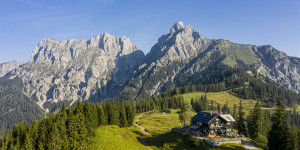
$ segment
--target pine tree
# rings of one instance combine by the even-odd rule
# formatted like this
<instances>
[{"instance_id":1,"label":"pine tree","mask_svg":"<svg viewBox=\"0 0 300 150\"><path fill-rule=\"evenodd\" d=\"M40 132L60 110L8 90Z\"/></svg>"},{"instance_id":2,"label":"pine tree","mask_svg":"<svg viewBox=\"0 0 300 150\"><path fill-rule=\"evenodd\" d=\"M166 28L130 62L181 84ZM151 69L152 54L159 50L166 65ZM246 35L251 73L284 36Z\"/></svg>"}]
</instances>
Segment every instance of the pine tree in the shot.
<instances>
[{"instance_id":1,"label":"pine tree","mask_svg":"<svg viewBox=\"0 0 300 150\"><path fill-rule=\"evenodd\" d=\"M69 140L69 147L72 149L77 149L79 144L77 140L79 137L77 129L78 125L78 121L76 117L76 116L73 115L73 113L70 113L69 118L68 116L67 131L69 139L68 142Z\"/></svg>"},{"instance_id":2,"label":"pine tree","mask_svg":"<svg viewBox=\"0 0 300 150\"><path fill-rule=\"evenodd\" d=\"M284 108L280 100L279 99L277 105L276 103L277 108L275 113L272 118L272 122L271 131L269 132L268 141L268 145L270 150L286 150L290 148L289 136L290 132L289 130L290 130L286 119L286 115L284 111Z\"/></svg>"},{"instance_id":3,"label":"pine tree","mask_svg":"<svg viewBox=\"0 0 300 150\"><path fill-rule=\"evenodd\" d=\"M24 149L29 150L35 149L34 148L34 146L33 139L31 138L29 133L26 133L24 141Z\"/></svg>"},{"instance_id":4,"label":"pine tree","mask_svg":"<svg viewBox=\"0 0 300 150\"><path fill-rule=\"evenodd\" d=\"M39 134L39 122L37 121L32 121L28 128L29 133L28 131L28 133L31 139L32 139L32 144L33 142L34 149L37 149L38 145L37 140L38 142Z\"/></svg>"},{"instance_id":5,"label":"pine tree","mask_svg":"<svg viewBox=\"0 0 300 150\"><path fill-rule=\"evenodd\" d=\"M79 106L78 110L75 115L75 117L78 122L76 129L77 129L78 137L77 139L78 143L78 149L82 149L86 147L87 145L86 146L86 141L87 141L91 140L86 138L88 138L88 129L86 125L86 119L84 113L84 111L82 103Z\"/></svg>"},{"instance_id":6,"label":"pine tree","mask_svg":"<svg viewBox=\"0 0 300 150\"><path fill-rule=\"evenodd\" d=\"M3 150L9 149L13 149L13 140L12 133L9 131L8 130L3 140L1 148Z\"/></svg>"},{"instance_id":7,"label":"pine tree","mask_svg":"<svg viewBox=\"0 0 300 150\"><path fill-rule=\"evenodd\" d=\"M57 126L57 123L54 123L51 128L51 129L49 133L49 138L47 140L47 145L48 149L61 149L62 147L62 142L61 135Z\"/></svg>"},{"instance_id":8,"label":"pine tree","mask_svg":"<svg viewBox=\"0 0 300 150\"><path fill-rule=\"evenodd\" d=\"M118 106L116 105L119 105L115 102L109 102L105 105L107 105L107 110L108 120L108 124L111 125L118 125L119 123L119 112L117 108Z\"/></svg>"},{"instance_id":9,"label":"pine tree","mask_svg":"<svg viewBox=\"0 0 300 150\"><path fill-rule=\"evenodd\" d=\"M67 118L67 112L66 107L64 102L61 110L61 113L59 114L61 114L63 119L66 120Z\"/></svg>"},{"instance_id":10,"label":"pine tree","mask_svg":"<svg viewBox=\"0 0 300 150\"><path fill-rule=\"evenodd\" d=\"M248 124L249 134L251 138L255 140L258 136L258 135L263 133L261 133L262 131L262 127L261 129L262 123L262 112L259 102L257 102L254 109L252 110L251 111L249 115Z\"/></svg>"},{"instance_id":11,"label":"pine tree","mask_svg":"<svg viewBox=\"0 0 300 150\"><path fill-rule=\"evenodd\" d=\"M84 110L83 110L85 121L86 126L89 134L93 135L94 133L94 128L96 127L94 123L94 119L92 115L93 115L92 112L91 104L88 101L84 106Z\"/></svg>"},{"instance_id":12,"label":"pine tree","mask_svg":"<svg viewBox=\"0 0 300 150\"><path fill-rule=\"evenodd\" d=\"M97 105L98 118L98 122L99 126L107 125L106 124L106 119L105 114L103 109L103 105Z\"/></svg>"},{"instance_id":13,"label":"pine tree","mask_svg":"<svg viewBox=\"0 0 300 150\"><path fill-rule=\"evenodd\" d=\"M37 140L38 145L38 149L45 149L45 145L47 141L47 134L48 134L47 130L47 126L46 119L48 118L44 118L39 124L38 130L38 134L39 136Z\"/></svg>"},{"instance_id":14,"label":"pine tree","mask_svg":"<svg viewBox=\"0 0 300 150\"><path fill-rule=\"evenodd\" d=\"M191 118L191 108L192 110L190 103L186 102L183 102L183 104L180 109L181 109L181 112L179 116L180 121L184 124L185 127L185 122Z\"/></svg>"},{"instance_id":15,"label":"pine tree","mask_svg":"<svg viewBox=\"0 0 300 150\"><path fill-rule=\"evenodd\" d=\"M291 130L290 134L291 132L290 137L290 149L293 150L297 150L298 148L298 130L297 126L293 126L292 125Z\"/></svg>"},{"instance_id":16,"label":"pine tree","mask_svg":"<svg viewBox=\"0 0 300 150\"><path fill-rule=\"evenodd\" d=\"M62 149L69 149L68 147L69 145L68 136L66 122L67 116L65 120L63 117L65 115L58 115L57 120L56 118L57 127L59 131L62 144L61 142L61 145Z\"/></svg>"},{"instance_id":17,"label":"pine tree","mask_svg":"<svg viewBox=\"0 0 300 150\"><path fill-rule=\"evenodd\" d=\"M119 121L120 119L119 126L122 127L126 127L128 123L127 121L125 109L124 103L120 104L120 110Z\"/></svg>"},{"instance_id":18,"label":"pine tree","mask_svg":"<svg viewBox=\"0 0 300 150\"><path fill-rule=\"evenodd\" d=\"M195 101L193 97L191 100L192 109L193 108L195 111Z\"/></svg>"},{"instance_id":19,"label":"pine tree","mask_svg":"<svg viewBox=\"0 0 300 150\"><path fill-rule=\"evenodd\" d=\"M238 113L237 125L238 133L241 134L245 134L243 135L247 136L247 128L245 120L245 114L243 109L244 109L242 102L242 101L241 99Z\"/></svg>"},{"instance_id":20,"label":"pine tree","mask_svg":"<svg viewBox=\"0 0 300 150\"><path fill-rule=\"evenodd\" d=\"M135 115L135 112L132 107L134 107L129 103L127 103L126 106L126 114L128 126L131 126L133 124Z\"/></svg>"}]
</instances>

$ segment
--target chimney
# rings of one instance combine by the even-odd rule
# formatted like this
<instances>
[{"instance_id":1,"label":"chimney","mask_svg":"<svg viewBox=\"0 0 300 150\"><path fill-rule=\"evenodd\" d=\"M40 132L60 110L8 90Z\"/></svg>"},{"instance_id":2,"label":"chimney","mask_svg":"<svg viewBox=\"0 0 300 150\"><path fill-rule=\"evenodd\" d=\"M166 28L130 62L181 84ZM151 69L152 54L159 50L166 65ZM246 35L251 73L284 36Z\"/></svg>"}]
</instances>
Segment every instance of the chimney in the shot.
<instances>
[{"instance_id":1,"label":"chimney","mask_svg":"<svg viewBox=\"0 0 300 150\"><path fill-rule=\"evenodd\" d=\"M211 116L212 114L212 109L210 114Z\"/></svg>"}]
</instances>

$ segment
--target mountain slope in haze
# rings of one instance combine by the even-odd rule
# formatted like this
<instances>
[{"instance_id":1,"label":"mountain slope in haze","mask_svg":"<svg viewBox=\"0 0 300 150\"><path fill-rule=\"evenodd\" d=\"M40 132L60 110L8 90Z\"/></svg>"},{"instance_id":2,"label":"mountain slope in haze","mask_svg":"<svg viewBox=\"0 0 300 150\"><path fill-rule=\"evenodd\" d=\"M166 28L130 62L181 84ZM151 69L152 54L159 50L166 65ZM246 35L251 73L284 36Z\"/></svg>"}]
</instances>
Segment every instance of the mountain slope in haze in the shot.
<instances>
[{"instance_id":1,"label":"mountain slope in haze","mask_svg":"<svg viewBox=\"0 0 300 150\"><path fill-rule=\"evenodd\" d=\"M23 84L21 79L17 77L13 78L4 77L0 78L0 138L5 134L7 129L12 129L15 124L19 124L22 121L26 121L24 122L29 123L34 120L39 120L44 117L44 112L37 104L36 106L36 101L35 101L31 99L22 92Z\"/></svg>"},{"instance_id":2,"label":"mountain slope in haze","mask_svg":"<svg viewBox=\"0 0 300 150\"><path fill-rule=\"evenodd\" d=\"M221 40L208 39L198 32L190 25L185 26L181 21L172 26L169 32L161 36L151 50L146 56L126 37L119 38L115 36L105 33L97 36L89 40L77 40L59 41L52 39L46 39L41 41L35 49L29 62L17 68L10 72L9 76L22 78L24 86L23 91L29 97L36 100L38 105L43 109L52 112L60 102L65 101L72 103L78 100L100 101L104 99L117 98L128 100L137 99L142 99L167 91L176 87L192 84L205 84L210 81L224 69L229 67L248 68L253 68L258 70L258 72L285 86L298 92L300 91L300 59L295 57L290 57L270 46L259 46L233 43L227 40L219 39Z\"/></svg>"},{"instance_id":3,"label":"mountain slope in haze","mask_svg":"<svg viewBox=\"0 0 300 150\"><path fill-rule=\"evenodd\" d=\"M2 77L11 71L19 67L19 66L23 64L22 62L19 62L15 60L12 61L0 64L0 77Z\"/></svg>"}]
</instances>

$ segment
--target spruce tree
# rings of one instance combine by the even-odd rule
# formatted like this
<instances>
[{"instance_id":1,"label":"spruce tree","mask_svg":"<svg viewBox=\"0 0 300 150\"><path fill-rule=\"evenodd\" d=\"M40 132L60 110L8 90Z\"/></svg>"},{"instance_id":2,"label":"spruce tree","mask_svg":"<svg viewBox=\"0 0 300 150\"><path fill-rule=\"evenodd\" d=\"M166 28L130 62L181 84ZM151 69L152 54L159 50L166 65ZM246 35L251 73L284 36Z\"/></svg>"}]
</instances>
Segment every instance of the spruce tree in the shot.
<instances>
[{"instance_id":1,"label":"spruce tree","mask_svg":"<svg viewBox=\"0 0 300 150\"><path fill-rule=\"evenodd\" d=\"M119 126L122 127L126 127L128 123L127 120L125 109L124 103L123 103L121 104L120 105L120 113L119 118L120 122L119 120Z\"/></svg>"},{"instance_id":2,"label":"spruce tree","mask_svg":"<svg viewBox=\"0 0 300 150\"><path fill-rule=\"evenodd\" d=\"M185 127L185 122L191 118L191 111L192 107L191 107L190 103L186 102L183 102L183 104L180 109L181 109L181 112L179 116L180 121L184 124Z\"/></svg>"},{"instance_id":3,"label":"spruce tree","mask_svg":"<svg viewBox=\"0 0 300 150\"><path fill-rule=\"evenodd\" d=\"M51 128L51 129L49 133L49 138L47 140L47 148L50 149L61 149L62 147L62 142L61 135L57 126L57 123L54 123Z\"/></svg>"},{"instance_id":4,"label":"spruce tree","mask_svg":"<svg viewBox=\"0 0 300 150\"><path fill-rule=\"evenodd\" d=\"M133 124L135 115L135 112L132 107L134 107L129 103L127 103L126 106L126 114L128 126L131 126Z\"/></svg>"},{"instance_id":5,"label":"spruce tree","mask_svg":"<svg viewBox=\"0 0 300 150\"><path fill-rule=\"evenodd\" d=\"M68 118L67 125L67 131L69 139L68 138L69 143L69 147L72 149L77 149L77 148L79 144L77 140L79 137L77 129L78 125L79 124L77 119L76 116L74 116L72 112L71 112Z\"/></svg>"},{"instance_id":6,"label":"spruce tree","mask_svg":"<svg viewBox=\"0 0 300 150\"><path fill-rule=\"evenodd\" d=\"M31 138L29 133L26 133L24 141L24 149L29 150L35 149L34 148L34 146L33 139Z\"/></svg>"},{"instance_id":7,"label":"spruce tree","mask_svg":"<svg viewBox=\"0 0 300 150\"><path fill-rule=\"evenodd\" d=\"M47 125L46 121L47 123L46 119L48 118L44 118L39 124L38 130L38 134L39 136L37 140L38 148L39 149L45 149L45 145L47 141L47 133L48 135L47 129Z\"/></svg>"},{"instance_id":8,"label":"spruce tree","mask_svg":"<svg viewBox=\"0 0 300 150\"><path fill-rule=\"evenodd\" d=\"M108 122L109 125L118 125L119 123L119 117L118 104L115 102L109 102L105 105L107 106Z\"/></svg>"},{"instance_id":9,"label":"spruce tree","mask_svg":"<svg viewBox=\"0 0 300 150\"><path fill-rule=\"evenodd\" d=\"M290 137L290 149L293 150L297 150L298 148L298 130L297 126L293 126L292 125L291 130L290 134L291 132Z\"/></svg>"},{"instance_id":10,"label":"spruce tree","mask_svg":"<svg viewBox=\"0 0 300 150\"><path fill-rule=\"evenodd\" d=\"M100 126L106 125L106 119L105 114L103 109L103 105L97 105L98 120L99 127Z\"/></svg>"},{"instance_id":11,"label":"spruce tree","mask_svg":"<svg viewBox=\"0 0 300 150\"><path fill-rule=\"evenodd\" d=\"M286 150L290 148L289 136L290 132L289 130L290 130L286 119L286 115L284 111L284 108L280 100L279 99L277 105L276 103L277 108L275 113L272 118L272 124L270 132L269 131L268 142L269 150Z\"/></svg>"},{"instance_id":12,"label":"spruce tree","mask_svg":"<svg viewBox=\"0 0 300 150\"><path fill-rule=\"evenodd\" d=\"M94 119L92 115L93 115L92 112L91 104L88 102L84 105L84 109L83 111L85 120L86 126L88 130L88 133L92 135L93 133L94 135L94 128L96 127L94 123L94 122L93 118Z\"/></svg>"},{"instance_id":13,"label":"spruce tree","mask_svg":"<svg viewBox=\"0 0 300 150\"><path fill-rule=\"evenodd\" d=\"M244 109L242 102L242 100L240 100L240 104L238 114L237 125L238 133L241 134L245 134L243 135L247 136L247 128L245 120L245 114L243 109Z\"/></svg>"},{"instance_id":14,"label":"spruce tree","mask_svg":"<svg viewBox=\"0 0 300 150\"><path fill-rule=\"evenodd\" d=\"M261 133L262 131L262 127L261 129L262 123L262 112L259 102L257 102L254 109L252 110L251 111L249 115L248 121L248 125L249 133L250 137L255 140L258 136L258 135L263 133Z\"/></svg>"}]
</instances>

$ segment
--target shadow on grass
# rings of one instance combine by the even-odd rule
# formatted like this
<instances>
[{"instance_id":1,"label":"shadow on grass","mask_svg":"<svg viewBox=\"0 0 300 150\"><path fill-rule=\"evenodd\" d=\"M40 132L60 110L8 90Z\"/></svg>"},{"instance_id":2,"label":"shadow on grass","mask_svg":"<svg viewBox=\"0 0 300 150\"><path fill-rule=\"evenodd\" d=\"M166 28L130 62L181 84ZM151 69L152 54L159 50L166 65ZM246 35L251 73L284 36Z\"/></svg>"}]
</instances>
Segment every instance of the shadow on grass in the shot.
<instances>
[{"instance_id":1,"label":"shadow on grass","mask_svg":"<svg viewBox=\"0 0 300 150\"><path fill-rule=\"evenodd\" d=\"M190 138L183 134L172 131L168 132L165 132L167 133L153 135L145 138L138 138L139 141L146 146L154 146L160 149L173 149L178 150L187 149L194 150L199 149L199 147L195 147L193 143L194 142L190 140Z\"/></svg>"},{"instance_id":2,"label":"shadow on grass","mask_svg":"<svg viewBox=\"0 0 300 150\"><path fill-rule=\"evenodd\" d=\"M132 132L141 137L145 136L141 133L142 132L137 131L132 131Z\"/></svg>"},{"instance_id":3,"label":"shadow on grass","mask_svg":"<svg viewBox=\"0 0 300 150\"><path fill-rule=\"evenodd\" d=\"M245 149L242 145L234 144L225 144L221 145L215 148L214 150L245 150Z\"/></svg>"}]
</instances>

